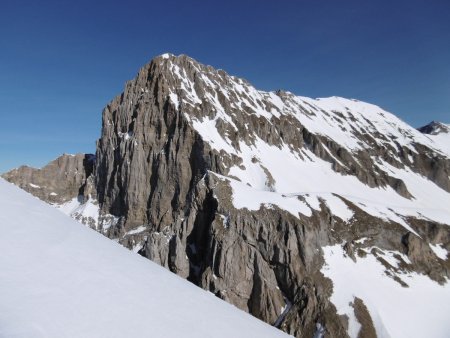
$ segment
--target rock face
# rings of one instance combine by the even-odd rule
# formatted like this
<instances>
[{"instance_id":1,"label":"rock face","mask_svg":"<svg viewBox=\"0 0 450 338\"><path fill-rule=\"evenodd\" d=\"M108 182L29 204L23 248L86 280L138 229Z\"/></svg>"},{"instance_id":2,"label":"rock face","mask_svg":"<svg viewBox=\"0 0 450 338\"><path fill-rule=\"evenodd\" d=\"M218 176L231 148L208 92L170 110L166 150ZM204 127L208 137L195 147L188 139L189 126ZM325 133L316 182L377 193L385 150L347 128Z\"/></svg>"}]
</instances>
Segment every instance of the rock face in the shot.
<instances>
[{"instance_id":1,"label":"rock face","mask_svg":"<svg viewBox=\"0 0 450 338\"><path fill-rule=\"evenodd\" d=\"M80 195L84 195L86 187L87 179L92 173L94 168L95 156L91 154L75 154L77 155L64 154L40 169L37 169L26 166L22 166L2 175L2 177L43 200L53 204L62 204Z\"/></svg>"},{"instance_id":2,"label":"rock face","mask_svg":"<svg viewBox=\"0 0 450 338\"><path fill-rule=\"evenodd\" d=\"M315 99L295 96L288 92L260 92L245 81L199 63L189 57L166 54L156 58L140 70L136 78L126 84L124 92L112 100L103 111L102 131L95 157L78 155L69 168L76 168L77 175L64 179L71 159L64 156L40 170L22 168L3 176L46 201L62 203L78 195L92 195L98 202L98 219L89 226L257 317L298 337L321 335L336 337L383 334L383 316L374 317L375 310L368 297L358 294L343 307L330 299L339 292L322 270L329 264L323 248L339 244L347 258L356 264L372 256L385 271L385 276L399 288L414 287L405 274L410 273L425 275L439 288L448 281L450 264L446 254L450 247L450 179L450 151L380 108L363 102L339 98ZM30 183L46 187L45 193L30 187ZM49 190L62 196L60 200L52 200ZM359 323L360 329L353 331L354 323Z\"/></svg>"}]
</instances>

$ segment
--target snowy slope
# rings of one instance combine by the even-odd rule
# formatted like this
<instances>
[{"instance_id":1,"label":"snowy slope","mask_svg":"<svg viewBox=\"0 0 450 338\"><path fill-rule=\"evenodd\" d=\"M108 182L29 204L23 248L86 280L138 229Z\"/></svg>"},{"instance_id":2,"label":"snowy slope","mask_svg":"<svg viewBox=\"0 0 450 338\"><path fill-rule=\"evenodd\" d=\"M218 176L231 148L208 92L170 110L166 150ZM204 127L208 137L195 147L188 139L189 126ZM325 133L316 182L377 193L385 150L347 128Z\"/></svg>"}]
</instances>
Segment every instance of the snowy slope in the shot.
<instances>
[{"instance_id":1,"label":"snowy slope","mask_svg":"<svg viewBox=\"0 0 450 338\"><path fill-rule=\"evenodd\" d=\"M258 138L251 146L242 141L237 149L232 149L226 138L221 136L210 121L202 122L194 121L193 125L211 146L242 158L242 164L231 167L228 175L241 181L233 184L235 206L241 208L258 209L253 198L249 198L250 204L242 200L241 190L250 185L257 196L266 195L266 199L257 198L261 203L274 204L290 212L292 203L298 204L299 213L309 216L319 198L325 201L335 215L349 212L343 203L332 203L337 199L330 194L337 194L352 202L371 215L396 222L411 230L404 218L410 216L432 220L442 223L450 223L450 194L421 175L406 167L402 169L395 168L379 158L372 157L377 168L389 175L403 180L409 192L414 196L411 200L398 194L390 187L369 187L354 176L344 175L335 171L330 163L316 156L311 150L304 148L298 152L294 151L286 143L280 148L274 145L270 145ZM331 138L350 151L362 150L369 145L364 144L350 132L350 123L338 128L333 121L327 119L338 109L343 114L348 111L342 107L352 107L352 116L362 115L357 121L373 129L365 132L378 132L382 135L390 135L413 151L412 142L420 142L441 153L450 154L445 147L445 142L433 140L417 131L390 114L373 105L340 98L332 98L316 100L294 97L293 102L309 102L311 106L328 109L328 113L317 113L313 117L303 114L299 107L296 116L307 128ZM292 196L303 196L311 201L310 208L301 206L305 203L298 201L292 202ZM267 185L268 177L264 169L268 170L274 181L271 193L266 193L269 189ZM383 142L395 147L393 139L387 138ZM352 122L356 127L359 123Z\"/></svg>"},{"instance_id":2,"label":"snowy slope","mask_svg":"<svg viewBox=\"0 0 450 338\"><path fill-rule=\"evenodd\" d=\"M297 96L289 92L280 93L260 91L244 80L234 76L230 76L222 70L216 70L209 66L205 66L186 56L177 56L166 54L161 57L161 63L166 65L179 84L169 95L171 101L175 106L187 111L186 106L194 107L207 102L216 116L200 119L185 112L186 117L193 120L194 127L198 130L205 140L211 142L216 149L231 152L235 152L228 139L217 130L217 122L221 119L229 123L236 129L238 125L235 114L235 109L245 113L270 120L290 116L296 119L310 131L327 137L338 142L347 149L354 151L372 148L372 142L362 139L360 135L369 134L375 137L372 141L385 146L389 145L396 148L398 144L409 147L415 152L414 143L419 143L446 155L450 155L440 145L407 124L392 114L375 105L357 100L338 97L319 98L315 99L301 96ZM184 57L190 60L190 65L194 70L194 76L190 75L187 70L178 65L179 60ZM205 91L201 92L196 91L200 83ZM223 104L224 100L229 103L229 106Z\"/></svg>"},{"instance_id":3,"label":"snowy slope","mask_svg":"<svg viewBox=\"0 0 450 338\"><path fill-rule=\"evenodd\" d=\"M0 337L224 337L284 337L284 334L202 290L149 261L129 251L99 234L79 224L43 202L0 179L0 249Z\"/></svg>"},{"instance_id":4,"label":"snowy slope","mask_svg":"<svg viewBox=\"0 0 450 338\"><path fill-rule=\"evenodd\" d=\"M412 169L419 163L411 155L418 154L422 146L438 156L450 158L450 143L441 135L425 135L376 105L352 99L334 97L314 99L295 95L289 92L266 92L258 90L244 80L200 64L188 57L165 54L160 59L161 65L165 65L178 84L170 90L169 99L184 115L201 136L213 149L240 159L240 163L229 168L228 175L232 183L235 207L256 210L261 205L274 204L296 215L301 214L309 216L319 200L324 200L335 216L344 215L345 220L351 219L351 213L336 194L352 202L370 215L401 224L408 230L413 231L405 219L409 217L428 219L441 223L450 223L450 194ZM297 148L283 136L278 134L280 129L286 134L301 133L301 127L334 143L349 153L358 164L362 153L368 152L371 162L370 166L389 176L402 179L413 198L405 198L389 187L370 187L353 175L345 175L334 170L331 163L317 156L307 145ZM257 130L260 125L268 126L270 135L264 135L277 141L275 145L263 140ZM256 197L242 198L242 190L248 190L247 185L251 187ZM205 103L210 107L208 116L196 115ZM395 168L385 161L385 156L405 167L401 169ZM410 152L407 160L401 158L398 149ZM186 58L191 66L183 68L179 63L182 58ZM290 130L279 127L285 121L292 121L289 125ZM295 197L300 196L310 201L309 206ZM324 142L324 149L333 157L328 145ZM334 158L344 169L348 164ZM235 133L240 136L233 142L230 135ZM261 121L250 128L249 124L256 120ZM379 155L380 148L385 154Z\"/></svg>"},{"instance_id":5,"label":"snowy slope","mask_svg":"<svg viewBox=\"0 0 450 338\"><path fill-rule=\"evenodd\" d=\"M245 171L238 166L231 168L230 173L233 177L237 177L241 182L233 181L234 200L236 208L260 209L252 204L259 200L261 204L276 204L281 208L290 211L292 203L298 204L299 212L309 217L314 206L319 204L318 198L325 200L331 211L338 216L343 213L351 213L343 203L332 203L337 200L331 193L339 195L352 202L369 214L380 218L394 221L411 230L404 217L411 216L419 218L427 218L442 223L450 224L450 194L422 176L406 168L402 170L396 168L380 160L376 161L378 167L392 176L402 178L407 188L415 198L411 199L400 196L391 187L377 188L372 188L364 184L354 176L340 174L333 170L331 164L319 158L307 150L302 151L306 156L302 158L287 149L282 149L259 142L256 146L247 148L242 146L247 152L242 154ZM275 182L275 191L267 192L264 183L257 185L257 179L261 182L265 182L266 177L262 170L259 178L251 168L260 165L267 168ZM248 190L247 184L251 185L254 194L261 197L263 193L268 198L251 198L243 199L242 189ZM297 199L293 202L292 196L304 196L309 202L309 207L303 208L304 202ZM258 157L259 163L255 164L250 161L254 157ZM272 198L268 196L277 196Z\"/></svg>"},{"instance_id":6,"label":"snowy slope","mask_svg":"<svg viewBox=\"0 0 450 338\"><path fill-rule=\"evenodd\" d=\"M424 337L443 338L449 337L450 331L450 323L448 319L450 312L450 286L447 282L443 287L425 276L413 272L401 274L400 277L409 287L404 287L386 275L386 268L374 256L369 255L365 258L357 258L355 262L348 258L340 245L323 247L326 264L321 271L333 281L334 292L330 300L336 305L339 314L346 314L349 318L349 332L351 337L357 337L360 326L354 315L354 310L350 304L354 302L354 296L362 299L366 305L372 318L378 336L398 338ZM384 258L395 266L399 263L394 257L393 253L385 252Z\"/></svg>"},{"instance_id":7,"label":"snowy slope","mask_svg":"<svg viewBox=\"0 0 450 338\"><path fill-rule=\"evenodd\" d=\"M427 135L434 143L439 145L439 147L447 152L447 154L450 154L450 124L448 124L437 122L433 122L428 125L418 129Z\"/></svg>"}]
</instances>

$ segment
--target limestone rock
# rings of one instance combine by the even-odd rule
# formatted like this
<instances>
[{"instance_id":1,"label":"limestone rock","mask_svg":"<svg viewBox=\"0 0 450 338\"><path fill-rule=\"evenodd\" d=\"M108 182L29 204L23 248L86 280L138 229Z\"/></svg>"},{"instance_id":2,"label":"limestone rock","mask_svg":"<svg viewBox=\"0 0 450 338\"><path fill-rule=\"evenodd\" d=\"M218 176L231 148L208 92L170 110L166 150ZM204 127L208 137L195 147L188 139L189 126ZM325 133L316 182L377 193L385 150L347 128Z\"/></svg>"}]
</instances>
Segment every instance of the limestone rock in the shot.
<instances>
[{"instance_id":1,"label":"limestone rock","mask_svg":"<svg viewBox=\"0 0 450 338\"><path fill-rule=\"evenodd\" d=\"M92 174L95 160L95 156L90 154L75 154L77 155L64 154L40 169L24 166L12 170L2 175L3 178L39 198L47 202L52 203L61 204L86 193L96 196L95 187L90 186L90 190L86 189L87 179Z\"/></svg>"}]
</instances>

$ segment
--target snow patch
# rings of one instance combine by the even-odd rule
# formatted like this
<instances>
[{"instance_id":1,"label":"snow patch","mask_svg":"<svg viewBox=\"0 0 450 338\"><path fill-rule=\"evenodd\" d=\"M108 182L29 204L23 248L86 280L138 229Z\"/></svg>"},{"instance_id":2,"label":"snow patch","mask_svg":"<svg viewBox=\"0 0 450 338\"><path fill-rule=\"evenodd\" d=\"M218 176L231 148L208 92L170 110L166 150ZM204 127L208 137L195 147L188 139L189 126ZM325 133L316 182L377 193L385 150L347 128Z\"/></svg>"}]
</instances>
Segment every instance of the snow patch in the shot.
<instances>
[{"instance_id":1,"label":"snow patch","mask_svg":"<svg viewBox=\"0 0 450 338\"><path fill-rule=\"evenodd\" d=\"M302 201L296 196L292 197L288 196L283 196L282 194L274 192L254 189L234 179L226 178L228 180L233 191L233 206L238 209L246 208L250 210L259 210L263 206L269 209L271 205L275 205L282 209L287 211L296 217L300 214L304 215L308 217L312 215L312 211L306 203Z\"/></svg>"},{"instance_id":2,"label":"snow patch","mask_svg":"<svg viewBox=\"0 0 450 338\"><path fill-rule=\"evenodd\" d=\"M415 337L447 337L450 330L450 323L447 318L450 311L450 287L449 282L442 286L423 275L415 273L402 274L401 278L410 286L405 288L391 278L386 275L384 266L371 253L365 258L356 257L356 262L346 256L341 245L323 247L325 262L321 272L333 281L333 292L331 300L336 307L339 313L349 316L352 329L348 332L352 338L357 336L355 323L352 323L354 316L353 308L349 305L355 297L362 299L367 307L372 318L378 337L388 337L408 338Z\"/></svg>"},{"instance_id":3,"label":"snow patch","mask_svg":"<svg viewBox=\"0 0 450 338\"><path fill-rule=\"evenodd\" d=\"M65 214L95 229L98 229L98 223L100 210L99 209L99 205L97 201L89 197L85 202L84 196L80 196L60 205L53 205L58 209Z\"/></svg>"},{"instance_id":4,"label":"snow patch","mask_svg":"<svg viewBox=\"0 0 450 338\"><path fill-rule=\"evenodd\" d=\"M223 150L228 153L235 153L236 151L232 146L230 141L226 140L219 132L216 126L217 122L217 118L213 119L205 118L201 120L193 120L192 122L194 127L200 134L204 141L208 142L211 146L213 148L219 151Z\"/></svg>"},{"instance_id":5,"label":"snow patch","mask_svg":"<svg viewBox=\"0 0 450 338\"><path fill-rule=\"evenodd\" d=\"M169 95L170 99L175 106L178 107L179 107L180 103L178 97L178 95L176 94L171 92Z\"/></svg>"},{"instance_id":6,"label":"snow patch","mask_svg":"<svg viewBox=\"0 0 450 338\"><path fill-rule=\"evenodd\" d=\"M331 211L333 215L338 217L345 222L347 222L353 217L354 213L342 200L342 199L337 196L333 194L321 194L320 197L324 199L327 205Z\"/></svg>"},{"instance_id":7,"label":"snow patch","mask_svg":"<svg viewBox=\"0 0 450 338\"><path fill-rule=\"evenodd\" d=\"M443 260L445 260L447 259L448 251L444 248L443 248L442 244L438 244L434 245L430 243L430 247L436 255L438 257Z\"/></svg>"},{"instance_id":8,"label":"snow patch","mask_svg":"<svg viewBox=\"0 0 450 338\"><path fill-rule=\"evenodd\" d=\"M127 232L126 231L126 235L132 235L140 233L146 230L148 228L144 225L139 226L138 228L131 230Z\"/></svg>"}]
</instances>

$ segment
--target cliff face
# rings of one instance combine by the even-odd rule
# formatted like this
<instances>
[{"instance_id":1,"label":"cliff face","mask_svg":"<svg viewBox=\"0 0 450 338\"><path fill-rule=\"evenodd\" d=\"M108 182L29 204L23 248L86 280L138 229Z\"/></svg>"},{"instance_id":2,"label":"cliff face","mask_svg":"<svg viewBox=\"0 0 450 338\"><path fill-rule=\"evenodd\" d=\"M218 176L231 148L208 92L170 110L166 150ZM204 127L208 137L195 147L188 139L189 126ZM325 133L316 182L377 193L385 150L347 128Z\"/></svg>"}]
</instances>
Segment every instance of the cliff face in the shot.
<instances>
[{"instance_id":1,"label":"cliff face","mask_svg":"<svg viewBox=\"0 0 450 338\"><path fill-rule=\"evenodd\" d=\"M113 100L103 111L102 134L97 146L96 179L99 200L104 210L121 217L124 231L136 225L151 224L158 231L167 225L174 223L181 213L187 206L187 201L194 185L206 171L206 164L203 158L204 153L203 142L169 99L169 87L174 85L175 79L167 76L170 72L167 65L155 61L141 69L136 79L128 83L123 94Z\"/></svg>"},{"instance_id":2,"label":"cliff face","mask_svg":"<svg viewBox=\"0 0 450 338\"><path fill-rule=\"evenodd\" d=\"M12 170L2 176L2 177L43 200L53 204L62 204L80 195L84 195L87 179L92 173L94 168L95 156L90 154L75 154L77 155L64 154L40 169L24 166Z\"/></svg>"},{"instance_id":3,"label":"cliff face","mask_svg":"<svg viewBox=\"0 0 450 338\"><path fill-rule=\"evenodd\" d=\"M408 287L414 295L422 292L416 281L424 277L438 296L448 299L450 233L448 228L450 216L450 153L442 144L414 129L379 107L359 101L340 98L313 99L296 96L288 92L261 92L245 81L199 63L188 57L167 54L156 58L141 69L135 79L127 83L124 92L109 103L103 111L102 132L98 141L93 174L87 168L73 190L63 196L89 195L97 209L86 218L86 210L94 210L84 198L68 209L67 198L57 201L72 214L100 232L259 318L299 337L323 333L333 337L396 334L396 328L387 315L387 304L379 302L377 295L387 290L400 294ZM351 284L353 292L348 294L339 285L339 275L357 269ZM23 187L32 179L23 171L19 174L8 173L5 178ZM373 286L373 292L367 292L363 276L371 274L384 281ZM403 306L410 307L409 298L388 305L401 311ZM427 328L435 324L433 320L416 323ZM48 195L36 195L47 201L52 201ZM338 264L351 264L344 270ZM363 269L371 264L370 274ZM59 178L53 184L61 185Z\"/></svg>"}]
</instances>

